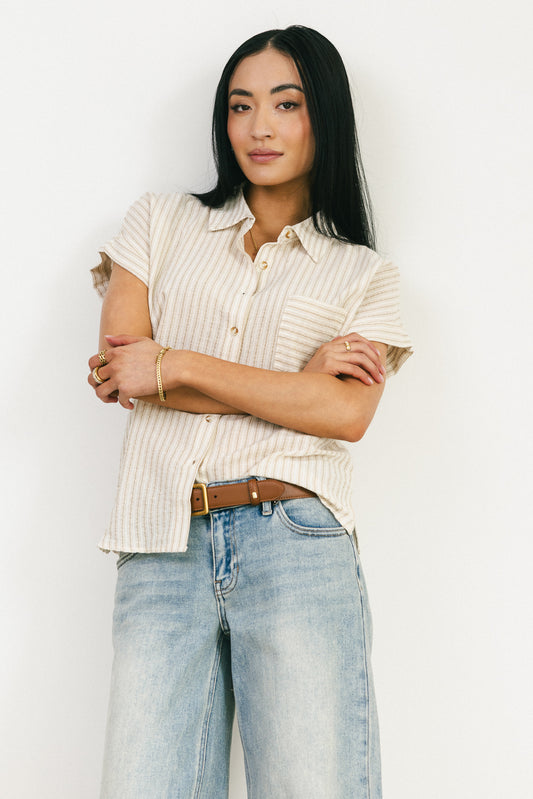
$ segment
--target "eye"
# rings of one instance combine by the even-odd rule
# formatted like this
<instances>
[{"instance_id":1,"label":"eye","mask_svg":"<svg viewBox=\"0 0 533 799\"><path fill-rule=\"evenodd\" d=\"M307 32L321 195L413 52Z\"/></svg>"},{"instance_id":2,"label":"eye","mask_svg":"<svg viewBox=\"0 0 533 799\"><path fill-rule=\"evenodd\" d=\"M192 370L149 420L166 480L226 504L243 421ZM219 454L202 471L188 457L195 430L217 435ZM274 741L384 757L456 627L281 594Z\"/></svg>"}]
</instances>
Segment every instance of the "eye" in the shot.
<instances>
[{"instance_id":1,"label":"eye","mask_svg":"<svg viewBox=\"0 0 533 799\"><path fill-rule=\"evenodd\" d=\"M298 107L299 104L295 102L291 101L284 101L277 106L280 108L286 111L292 110L294 108Z\"/></svg>"},{"instance_id":2,"label":"eye","mask_svg":"<svg viewBox=\"0 0 533 799\"><path fill-rule=\"evenodd\" d=\"M243 103L238 103L236 104L230 106L230 107L232 111L236 113L240 113L242 112L250 109L250 106L247 105Z\"/></svg>"}]
</instances>

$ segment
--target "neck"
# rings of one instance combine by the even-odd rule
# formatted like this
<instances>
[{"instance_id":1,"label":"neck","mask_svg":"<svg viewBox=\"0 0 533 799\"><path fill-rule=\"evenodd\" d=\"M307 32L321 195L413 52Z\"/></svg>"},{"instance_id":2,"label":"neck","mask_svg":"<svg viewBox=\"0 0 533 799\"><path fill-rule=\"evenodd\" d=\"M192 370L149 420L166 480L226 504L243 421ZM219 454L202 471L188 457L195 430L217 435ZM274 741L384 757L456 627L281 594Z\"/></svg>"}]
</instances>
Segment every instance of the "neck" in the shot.
<instances>
[{"instance_id":1,"label":"neck","mask_svg":"<svg viewBox=\"0 0 533 799\"><path fill-rule=\"evenodd\" d=\"M311 215L309 190L307 185L259 186L249 184L245 191L246 200L256 220L254 227L254 237L256 229L261 235L261 240L276 240L283 228L287 225L294 225Z\"/></svg>"}]
</instances>

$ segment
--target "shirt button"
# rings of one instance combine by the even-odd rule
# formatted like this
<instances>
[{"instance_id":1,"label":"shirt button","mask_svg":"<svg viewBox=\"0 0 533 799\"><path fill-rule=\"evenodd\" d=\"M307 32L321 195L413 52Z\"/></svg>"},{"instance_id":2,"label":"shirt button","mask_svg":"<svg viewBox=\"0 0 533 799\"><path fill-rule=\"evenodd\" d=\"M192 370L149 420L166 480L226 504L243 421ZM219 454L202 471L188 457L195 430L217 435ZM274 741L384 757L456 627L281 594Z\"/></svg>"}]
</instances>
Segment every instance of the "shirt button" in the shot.
<instances>
[{"instance_id":1,"label":"shirt button","mask_svg":"<svg viewBox=\"0 0 533 799\"><path fill-rule=\"evenodd\" d=\"M263 270L267 269L268 267L268 262L266 261L262 261L260 264L260 268Z\"/></svg>"},{"instance_id":2,"label":"shirt button","mask_svg":"<svg viewBox=\"0 0 533 799\"><path fill-rule=\"evenodd\" d=\"M238 334L239 331L237 327L236 326L232 326L234 327L231 327L230 331L234 336Z\"/></svg>"},{"instance_id":3,"label":"shirt button","mask_svg":"<svg viewBox=\"0 0 533 799\"><path fill-rule=\"evenodd\" d=\"M208 423L212 421L212 417L209 415L208 414L205 418L205 421L208 422Z\"/></svg>"}]
</instances>

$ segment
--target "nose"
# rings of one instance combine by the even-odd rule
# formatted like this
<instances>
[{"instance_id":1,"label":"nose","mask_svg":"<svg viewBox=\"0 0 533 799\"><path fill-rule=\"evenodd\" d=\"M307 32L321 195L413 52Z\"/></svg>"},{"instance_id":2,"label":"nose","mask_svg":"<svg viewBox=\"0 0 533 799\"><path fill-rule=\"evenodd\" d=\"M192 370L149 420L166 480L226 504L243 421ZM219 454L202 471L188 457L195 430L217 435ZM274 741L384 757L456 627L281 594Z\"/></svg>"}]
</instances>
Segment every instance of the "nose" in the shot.
<instances>
[{"instance_id":1,"label":"nose","mask_svg":"<svg viewBox=\"0 0 533 799\"><path fill-rule=\"evenodd\" d=\"M252 138L258 139L271 138L273 134L272 124L265 109L257 109L254 115L251 131Z\"/></svg>"}]
</instances>

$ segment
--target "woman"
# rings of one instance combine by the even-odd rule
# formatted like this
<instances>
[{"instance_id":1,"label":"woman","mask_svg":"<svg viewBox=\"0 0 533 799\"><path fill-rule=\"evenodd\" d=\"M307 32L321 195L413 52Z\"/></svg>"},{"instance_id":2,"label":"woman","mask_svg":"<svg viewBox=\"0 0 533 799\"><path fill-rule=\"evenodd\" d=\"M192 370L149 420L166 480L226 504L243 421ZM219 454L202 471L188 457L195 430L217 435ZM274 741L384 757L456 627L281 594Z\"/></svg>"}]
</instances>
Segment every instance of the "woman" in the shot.
<instances>
[{"instance_id":1,"label":"woman","mask_svg":"<svg viewBox=\"0 0 533 799\"><path fill-rule=\"evenodd\" d=\"M213 132L219 183L205 195L144 195L129 211L120 234L105 246L94 284L104 294L99 354L91 357L89 381L103 402L117 402L131 410L122 456L117 501L101 549L119 552L113 636L115 649L102 795L107 798L227 797L229 752L234 704L244 749L249 796L261 799L342 799L381 796L378 731L370 668L371 620L350 507L351 469L349 454L339 440L358 441L369 425L383 390L385 372L394 373L411 351L398 316L396 269L375 254L346 72L335 48L316 31L298 26L257 35L238 48L225 67L216 95Z\"/></svg>"}]
</instances>

